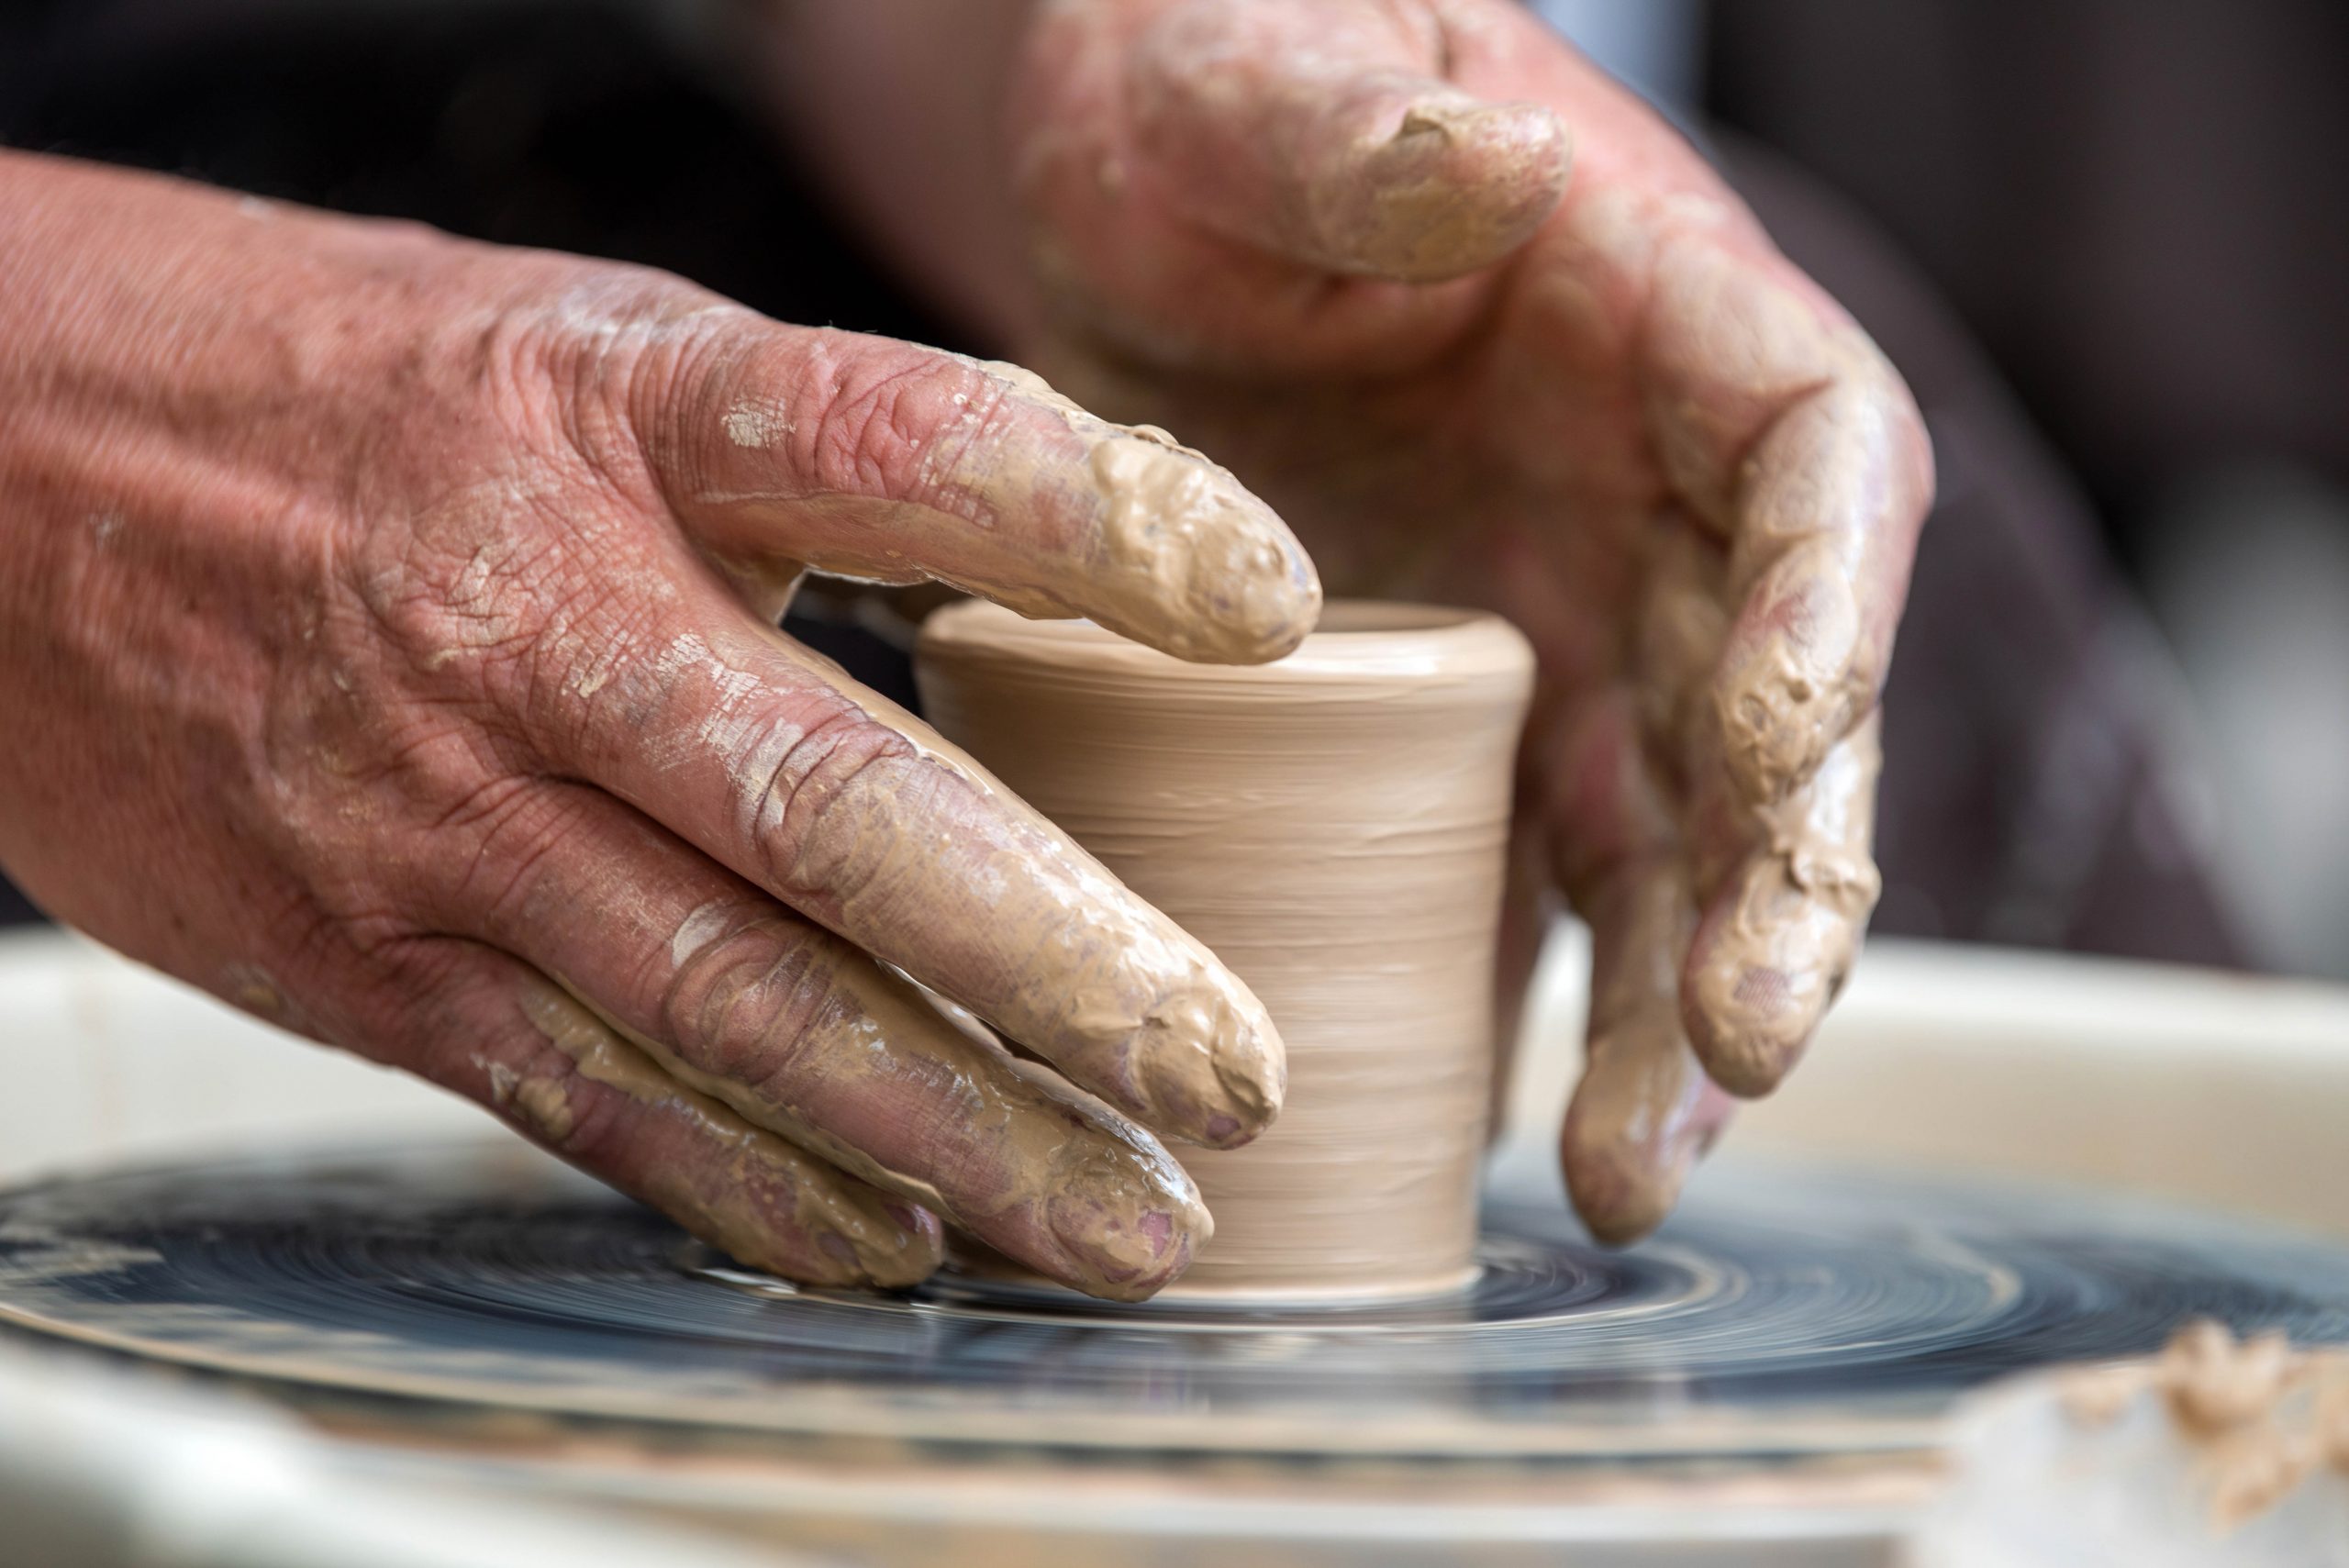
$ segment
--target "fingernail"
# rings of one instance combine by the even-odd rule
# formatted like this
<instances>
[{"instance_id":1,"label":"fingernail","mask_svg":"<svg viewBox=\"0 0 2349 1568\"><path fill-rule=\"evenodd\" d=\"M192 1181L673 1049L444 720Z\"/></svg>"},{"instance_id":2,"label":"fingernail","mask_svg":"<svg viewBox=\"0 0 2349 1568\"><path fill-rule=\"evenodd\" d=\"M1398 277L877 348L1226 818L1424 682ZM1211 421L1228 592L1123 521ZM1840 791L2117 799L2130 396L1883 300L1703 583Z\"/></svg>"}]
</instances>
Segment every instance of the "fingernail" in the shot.
<instances>
[{"instance_id":1,"label":"fingernail","mask_svg":"<svg viewBox=\"0 0 2349 1568\"><path fill-rule=\"evenodd\" d=\"M1242 664L1268 662L1294 651L1319 620L1323 593L1310 560L1279 517L1224 469L1152 428L1119 427L1093 447L1089 469L1100 494L1104 560L1094 563L1093 591L1109 595L1098 617L1114 629L1189 662Z\"/></svg>"},{"instance_id":2,"label":"fingernail","mask_svg":"<svg viewBox=\"0 0 2349 1568\"><path fill-rule=\"evenodd\" d=\"M1204 1207L1194 1204L1189 1214L1173 1207L1150 1207L1130 1210L1106 1205L1082 1194L1063 1194L1050 1200L1049 1227L1069 1266L1061 1272L1064 1282L1096 1297L1130 1302L1145 1300L1186 1272L1197 1249L1211 1232Z\"/></svg>"}]
</instances>

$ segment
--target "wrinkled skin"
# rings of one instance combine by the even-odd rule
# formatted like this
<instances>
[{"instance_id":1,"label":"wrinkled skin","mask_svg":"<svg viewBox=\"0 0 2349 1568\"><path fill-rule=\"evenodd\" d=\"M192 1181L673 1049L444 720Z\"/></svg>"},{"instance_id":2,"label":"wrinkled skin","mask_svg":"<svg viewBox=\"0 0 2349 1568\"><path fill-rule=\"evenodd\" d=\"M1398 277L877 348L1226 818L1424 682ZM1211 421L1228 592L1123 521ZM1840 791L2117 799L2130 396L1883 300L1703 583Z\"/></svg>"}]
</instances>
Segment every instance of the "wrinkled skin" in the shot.
<instances>
[{"instance_id":1,"label":"wrinkled skin","mask_svg":"<svg viewBox=\"0 0 2349 1568\"><path fill-rule=\"evenodd\" d=\"M1100 424L1022 373L880 339L777 325L664 275L316 215L61 161L0 154L0 864L58 917L269 1019L440 1082L751 1262L816 1283L907 1284L939 1262L941 1218L1080 1289L1130 1299L1176 1275L1209 1229L1190 1182L1143 1128L1223 1147L1247 1140L1278 1110L1280 1043L1245 987L927 729L774 631L768 620L803 562L891 582L932 575L1022 605L1087 613L1191 658L1265 659L1294 646L1319 611L1311 569L1275 516L1203 459ZM1123 539L1108 475L1144 475L1190 504L1184 539ZM1136 1119L1078 1098L949 1019L884 963L963 1004Z\"/></svg>"},{"instance_id":2,"label":"wrinkled skin","mask_svg":"<svg viewBox=\"0 0 2349 1568\"><path fill-rule=\"evenodd\" d=\"M1920 415L1894 372L1843 313L1776 251L1752 217L1674 130L1506 0L1044 0L1008 59L992 170L913 156L886 127L843 137L819 82L796 81L792 98L870 227L946 299L962 305L1073 394L1121 417L1159 422L1227 462L1300 531L1332 592L1474 603L1507 613L1537 644L1542 678L1526 744L1500 1018L1512 1029L1546 889L1561 889L1596 932L1588 1067L1561 1141L1571 1195L1595 1234L1623 1240L1657 1224L1739 1096L1768 1093L1796 1061L1849 968L1878 885L1869 854L1876 756L1873 717L1932 478ZM902 26L922 0L882 0L787 28L792 48L902 59L936 30ZM953 266L909 217L951 207ZM978 23L935 53L985 61ZM988 201L1025 219L1021 233L988 235Z\"/></svg>"}]
</instances>

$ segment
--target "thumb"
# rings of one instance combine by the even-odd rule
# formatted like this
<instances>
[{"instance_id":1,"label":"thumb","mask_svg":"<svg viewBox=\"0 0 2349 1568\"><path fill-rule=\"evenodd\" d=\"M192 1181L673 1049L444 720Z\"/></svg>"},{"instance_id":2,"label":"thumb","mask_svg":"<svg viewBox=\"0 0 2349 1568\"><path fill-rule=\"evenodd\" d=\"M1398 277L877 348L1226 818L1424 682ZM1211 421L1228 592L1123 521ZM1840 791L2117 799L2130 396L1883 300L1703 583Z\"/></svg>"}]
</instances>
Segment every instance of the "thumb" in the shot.
<instances>
[{"instance_id":1,"label":"thumb","mask_svg":"<svg viewBox=\"0 0 2349 1568\"><path fill-rule=\"evenodd\" d=\"M1485 103L1444 81L1445 28L1431 6L1347 0L1268 5L1259 0L1181 0L1141 29L1129 60L1128 90L1133 146L1180 215L1203 227L1324 271L1426 284L1459 276L1498 261L1521 244L1557 205L1569 177L1570 137L1553 112L1535 103Z\"/></svg>"}]
</instances>

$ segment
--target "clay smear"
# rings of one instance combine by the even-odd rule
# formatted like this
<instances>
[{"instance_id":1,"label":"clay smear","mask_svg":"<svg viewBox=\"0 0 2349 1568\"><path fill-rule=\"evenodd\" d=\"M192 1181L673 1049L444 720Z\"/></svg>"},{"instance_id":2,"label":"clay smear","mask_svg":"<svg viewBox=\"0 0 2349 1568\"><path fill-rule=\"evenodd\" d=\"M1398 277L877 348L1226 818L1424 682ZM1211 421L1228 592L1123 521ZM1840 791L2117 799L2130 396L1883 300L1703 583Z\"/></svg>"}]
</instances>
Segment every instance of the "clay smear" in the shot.
<instances>
[{"instance_id":1,"label":"clay smear","mask_svg":"<svg viewBox=\"0 0 2349 1568\"><path fill-rule=\"evenodd\" d=\"M1215 1237L1192 1264L1183 1292L1297 1295L1409 1294L1460 1284L1473 1268L1475 1185L1490 1078L1491 987L1514 750L1531 682L1531 654L1520 637L1493 617L1371 605L1335 607L1291 659L1251 669L1185 664L1082 623L1030 623L994 606L969 605L935 616L923 632L920 675L925 701L938 727L1231 967L1266 1006L1288 1047L1291 1091L1281 1120L1250 1147L1182 1155L1216 1219Z\"/></svg>"},{"instance_id":2,"label":"clay smear","mask_svg":"<svg viewBox=\"0 0 2349 1568\"><path fill-rule=\"evenodd\" d=\"M1213 1227L1188 1178L1149 1136L1041 1070L1008 1059L998 1046L972 1038L930 1006L911 985L854 954L816 986L836 1001L806 1025L797 1043L798 1068L759 1088L697 1069L666 1046L599 1016L584 1022L551 1007L531 1013L547 1038L580 1062L582 1073L649 1102L685 1099L708 1121L754 1130L763 1159L792 1158L796 1189L839 1207L842 1191L893 1193L1092 1296L1141 1300L1182 1271ZM960 1148L961 1129L933 1129L930 1175L915 1174L907 1140L918 1130L856 1120L858 1106L887 1105L890 1084L911 1075L930 1084L981 1136ZM702 1004L724 1009L736 995L741 961L762 962L756 929L707 943L686 965L689 981ZM913 1284L940 1261L933 1246L922 1273L873 1283ZM703 1207L672 1211L717 1228ZM834 1212L818 1216L829 1229L848 1231ZM855 1140L829 1129L834 1123L857 1129ZM725 1236L727 1250L752 1260Z\"/></svg>"},{"instance_id":3,"label":"clay smear","mask_svg":"<svg viewBox=\"0 0 2349 1568\"><path fill-rule=\"evenodd\" d=\"M769 596L804 568L844 579L900 584L936 580L1040 617L1084 616L1186 660L1257 663L1286 654L1316 622L1322 593L1310 560L1282 520L1228 472L1156 427L1119 425L1093 415L1020 366L954 357L941 361L963 374L951 416L925 439L907 439L918 453L903 495L889 500L805 487L804 474L825 466L820 421L793 424L778 406L746 399L724 412L714 474L693 497L696 534L735 578Z\"/></svg>"},{"instance_id":4,"label":"clay smear","mask_svg":"<svg viewBox=\"0 0 2349 1568\"><path fill-rule=\"evenodd\" d=\"M525 992L521 1009L546 1040L572 1061L579 1076L699 1126L704 1145L732 1151L714 1172L657 1164L637 1195L740 1259L812 1283L896 1286L916 1284L935 1269L941 1256L938 1235L898 1224L881 1196L821 1164L797 1148L663 1073L574 998L551 984ZM560 1149L573 1131L574 1113L568 1090L559 1080L492 1069L495 1106ZM792 1229L780 1238L772 1220L776 1212L789 1215Z\"/></svg>"}]
</instances>

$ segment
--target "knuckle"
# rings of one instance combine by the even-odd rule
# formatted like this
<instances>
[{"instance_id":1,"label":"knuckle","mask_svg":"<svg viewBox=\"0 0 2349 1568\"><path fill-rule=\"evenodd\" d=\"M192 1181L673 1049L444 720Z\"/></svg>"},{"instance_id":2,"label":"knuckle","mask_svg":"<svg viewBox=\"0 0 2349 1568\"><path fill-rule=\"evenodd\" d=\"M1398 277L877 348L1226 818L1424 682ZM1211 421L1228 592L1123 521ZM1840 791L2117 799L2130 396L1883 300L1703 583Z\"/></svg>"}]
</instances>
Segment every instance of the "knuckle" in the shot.
<instances>
[{"instance_id":1,"label":"knuckle","mask_svg":"<svg viewBox=\"0 0 2349 1568\"><path fill-rule=\"evenodd\" d=\"M407 430L394 470L370 469L360 496L364 521L342 573L364 620L358 636L386 646L398 673L416 689L474 704L509 720L526 737L567 740L578 704L623 674L667 615L678 594L676 540L654 523L668 515L643 434L645 404L690 376L679 371L728 338L710 323L744 314L682 281L645 270L570 263L549 278L534 275L526 300L475 321L451 354L461 392L434 403L440 422Z\"/></svg>"},{"instance_id":2,"label":"knuckle","mask_svg":"<svg viewBox=\"0 0 2349 1568\"><path fill-rule=\"evenodd\" d=\"M654 496L640 438L647 405L692 379L679 373L719 339L708 328L710 321L746 314L681 279L650 269L596 262L589 271L487 330L477 354L484 383L506 410L517 439L538 450L579 462L625 494L649 500Z\"/></svg>"},{"instance_id":3,"label":"knuckle","mask_svg":"<svg viewBox=\"0 0 2349 1568\"><path fill-rule=\"evenodd\" d=\"M549 1043L518 1073L493 1073L493 1103L501 1114L519 1124L546 1148L592 1168L612 1164L633 1127L632 1104L625 1095L586 1078L576 1062L558 1047Z\"/></svg>"},{"instance_id":4,"label":"knuckle","mask_svg":"<svg viewBox=\"0 0 2349 1568\"><path fill-rule=\"evenodd\" d=\"M788 1103L807 1053L840 1005L840 966L847 956L843 944L825 932L782 919L758 907L746 907L678 964L661 999L661 1017L669 1036L706 1071L750 1085L778 1103Z\"/></svg>"},{"instance_id":5,"label":"knuckle","mask_svg":"<svg viewBox=\"0 0 2349 1568\"><path fill-rule=\"evenodd\" d=\"M869 878L880 859L896 848L894 832L885 831L900 813L914 784L907 775L919 765L919 751L908 739L874 721L854 702L835 693L811 695L769 725L748 773L751 793L742 813L751 843L774 890L787 898L828 902L845 897Z\"/></svg>"},{"instance_id":6,"label":"knuckle","mask_svg":"<svg viewBox=\"0 0 2349 1568\"><path fill-rule=\"evenodd\" d=\"M941 480L966 469L977 454L999 444L1008 422L1008 386L958 360L890 344L845 354L818 350L800 392L809 406L800 427L814 433L807 457L816 484L823 490L927 502L941 488Z\"/></svg>"}]
</instances>

